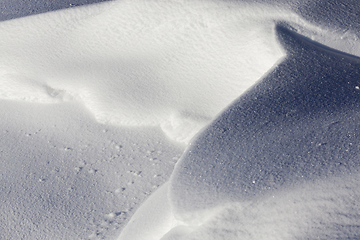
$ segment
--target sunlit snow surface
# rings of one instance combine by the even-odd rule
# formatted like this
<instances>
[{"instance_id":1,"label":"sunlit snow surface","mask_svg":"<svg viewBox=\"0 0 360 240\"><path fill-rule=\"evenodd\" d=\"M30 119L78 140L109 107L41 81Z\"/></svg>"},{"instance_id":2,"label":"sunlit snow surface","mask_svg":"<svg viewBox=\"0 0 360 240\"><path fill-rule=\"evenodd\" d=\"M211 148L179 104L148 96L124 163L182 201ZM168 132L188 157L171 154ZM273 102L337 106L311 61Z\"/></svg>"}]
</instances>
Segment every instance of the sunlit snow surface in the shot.
<instances>
[{"instance_id":1,"label":"sunlit snow surface","mask_svg":"<svg viewBox=\"0 0 360 240\"><path fill-rule=\"evenodd\" d=\"M358 58L327 48L328 46L359 57L358 24L354 18L359 8L356 3L329 1L322 3L307 1L271 1L271 5L260 1L116 1L36 15L0 23L0 96L4 114L1 158L3 162L2 183L2 231L8 239L89 239L114 238L144 198L166 180L185 144L199 131L176 166L170 180L139 209L120 237L125 240L148 239L166 240L185 239L260 239L357 238L357 183L358 155L357 116L359 87ZM305 36L327 46L321 46Z\"/></svg>"},{"instance_id":2,"label":"sunlit snow surface","mask_svg":"<svg viewBox=\"0 0 360 240\"><path fill-rule=\"evenodd\" d=\"M253 221L263 224L262 228L248 229L240 224L231 226L232 232L226 234L249 239L265 239L270 236L279 239L311 238L315 235L318 239L336 239L340 237L356 238L360 233L358 226L358 203L355 199L359 196L358 188L359 152L360 59L325 48L279 25L276 29L280 41L287 51L287 57L257 84L239 98L196 138L176 166L170 181L170 201L176 216L187 221L195 221L204 210L236 202L231 208L239 214L255 214ZM261 209L263 204L272 204L273 221L269 217L267 209ZM293 195L298 195L296 191L290 195L286 195L298 188L302 195L298 200ZM221 217L229 218L226 214L234 214L233 210L226 210L225 216L221 213ZM344 200L344 186L349 197L352 201ZM284 203L284 191L286 198L297 203ZM283 212L282 208L294 208L287 213ZM254 203L257 209L253 212ZM247 220L235 219L241 222Z\"/></svg>"},{"instance_id":3,"label":"sunlit snow surface","mask_svg":"<svg viewBox=\"0 0 360 240\"><path fill-rule=\"evenodd\" d=\"M297 184L330 176L347 175L359 169L359 135L360 83L360 59L328 49L296 34L281 26L277 26L279 40L287 51L287 57L258 83L239 98L228 108L192 142L182 159L176 166L171 179L172 185L172 197L176 203L176 209L187 210L201 209L204 207L200 200L206 196L207 206L237 200L246 201L263 194L268 195L279 188L290 187ZM197 207L194 203L200 203Z\"/></svg>"}]
</instances>

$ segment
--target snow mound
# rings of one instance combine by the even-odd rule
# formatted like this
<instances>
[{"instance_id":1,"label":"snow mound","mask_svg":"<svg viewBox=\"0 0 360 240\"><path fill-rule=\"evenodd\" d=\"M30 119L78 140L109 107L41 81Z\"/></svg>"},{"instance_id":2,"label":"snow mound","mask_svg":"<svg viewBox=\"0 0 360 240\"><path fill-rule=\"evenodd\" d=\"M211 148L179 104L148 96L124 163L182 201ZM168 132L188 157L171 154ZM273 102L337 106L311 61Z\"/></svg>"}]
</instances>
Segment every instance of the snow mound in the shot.
<instances>
[{"instance_id":1,"label":"snow mound","mask_svg":"<svg viewBox=\"0 0 360 240\"><path fill-rule=\"evenodd\" d=\"M309 239L313 238L324 239L357 239L360 234L360 230L358 229L359 209L358 199L359 195L359 185L360 175L357 173L350 177L345 176L327 179L324 181L318 181L300 185L294 188L286 189L277 192L272 195L249 202L235 202L223 205L214 211L207 211L209 217L201 223L196 225L181 226L182 232L174 231L176 228L171 229L161 240L237 240L241 239L250 240L267 240L271 239L282 240Z\"/></svg>"},{"instance_id":2,"label":"snow mound","mask_svg":"<svg viewBox=\"0 0 360 240\"><path fill-rule=\"evenodd\" d=\"M298 185L292 188L285 188L275 192L271 195L248 201L227 203L212 209L207 209L195 218L190 219L184 222L176 220L169 205L168 194L168 183L152 195L141 207L123 231L118 240L140 240L144 239L151 240L232 240L244 239L249 240L264 240L275 239L279 240L306 239L315 236L320 239L356 239L360 234L358 227L359 207L357 200L360 196L359 189L360 174L358 172L348 176L334 177L323 180L310 182Z\"/></svg>"},{"instance_id":3,"label":"snow mound","mask_svg":"<svg viewBox=\"0 0 360 240\"><path fill-rule=\"evenodd\" d=\"M287 51L287 57L270 73L233 103L210 125L196 138L176 166L171 179L171 198L175 211L181 213L209 208L222 203L237 201L248 201L260 195L267 195L280 188L339 174L349 174L360 167L358 159L360 138L356 135L360 120L358 113L360 109L360 62L359 58L333 50L310 40L278 24L276 28L281 43Z\"/></svg>"},{"instance_id":4,"label":"snow mound","mask_svg":"<svg viewBox=\"0 0 360 240\"><path fill-rule=\"evenodd\" d=\"M178 224L169 230L160 240L184 240L205 239L209 240L236 239L307 239L314 236L324 239L353 238L360 235L358 226L359 167L360 139L357 133L360 126L359 112L360 100L360 59L319 44L293 31L285 24L277 24L276 31L279 41L287 53L286 58L260 81L248 91L235 101L192 141L182 157L176 165L168 186L168 193L162 194L158 203L169 201L171 208L167 214L173 214ZM147 210L153 207L148 205Z\"/></svg>"},{"instance_id":5,"label":"snow mound","mask_svg":"<svg viewBox=\"0 0 360 240\"><path fill-rule=\"evenodd\" d=\"M5 224L1 230L7 237L26 236L77 238L107 238L119 231L139 202L167 178L177 157L167 162L163 160L182 150L162 141L162 135L156 131L137 128L142 134L128 133L126 127L119 131L95 123L75 101L80 102L93 114L98 122L124 126L158 126L172 139L186 143L200 131L177 166L170 181L145 203L123 232L119 239L159 239L163 240L196 239L258 239L353 238L358 238L358 160L359 144L358 129L359 59L344 53L360 56L358 12L360 5L347 0L312 1L256 0L233 1L121 0L96 5L43 14L0 23L0 99L14 102L1 101L4 114L2 160L4 164L3 173L3 217ZM236 101L239 96L265 74L264 78ZM18 100L46 104L61 103L55 106L21 103ZM133 141L127 136L135 134ZM166 155L159 149L166 149Z\"/></svg>"},{"instance_id":6,"label":"snow mound","mask_svg":"<svg viewBox=\"0 0 360 240\"><path fill-rule=\"evenodd\" d=\"M125 126L160 125L165 133L173 139L186 143L204 126L274 65L285 54L276 40L273 29L274 21L286 21L298 26L305 26L310 34L322 32L287 8L274 7L263 4L248 4L240 2L200 1L161 1L128 0L110 2L89 6L36 15L0 23L0 50L1 54L0 65L0 98L48 103L53 103L75 99L81 101L95 116L99 122Z\"/></svg>"}]
</instances>

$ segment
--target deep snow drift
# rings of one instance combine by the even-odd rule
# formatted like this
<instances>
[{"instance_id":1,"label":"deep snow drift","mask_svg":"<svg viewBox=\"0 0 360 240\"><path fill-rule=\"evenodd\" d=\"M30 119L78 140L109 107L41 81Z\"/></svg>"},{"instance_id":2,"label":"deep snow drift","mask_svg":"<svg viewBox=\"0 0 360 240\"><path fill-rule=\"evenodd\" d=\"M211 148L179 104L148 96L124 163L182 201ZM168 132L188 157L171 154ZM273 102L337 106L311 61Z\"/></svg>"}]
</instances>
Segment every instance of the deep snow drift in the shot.
<instances>
[{"instance_id":1,"label":"deep snow drift","mask_svg":"<svg viewBox=\"0 0 360 240\"><path fill-rule=\"evenodd\" d=\"M270 195L279 188L290 187L306 181L322 179L328 176L348 175L359 168L359 139L358 135L360 102L360 60L355 57L331 50L310 41L279 25L276 30L281 43L287 51L287 58L258 83L234 102L209 126L192 143L176 166L171 179L171 196L175 209L186 212L214 206L220 203L236 201L248 201L261 194ZM200 200L206 198L206 205Z\"/></svg>"},{"instance_id":2,"label":"deep snow drift","mask_svg":"<svg viewBox=\"0 0 360 240\"><path fill-rule=\"evenodd\" d=\"M44 103L51 103L77 99L83 102L93 113L99 122L130 126L147 125L161 125L162 129L173 139L186 142L218 113L266 72L283 54L276 41L271 27L273 18L300 20L296 15L268 7L263 7L255 11L250 7L236 3L223 3L215 1L118 1L76 9L72 9L32 16L5 22L0 25L0 34L5 37L1 39L0 48L2 55L0 62L0 71L3 87L0 91L0 97L4 99L23 100ZM259 14L264 15L259 19Z\"/></svg>"},{"instance_id":3,"label":"deep snow drift","mask_svg":"<svg viewBox=\"0 0 360 240\"><path fill-rule=\"evenodd\" d=\"M55 103L75 99L81 101L94 115L99 122L127 126L160 125L165 133L173 139L186 142L223 109L256 81L285 54L276 40L273 27L275 21L285 21L297 27L301 33L331 47L353 54L359 54L360 49L357 43L356 26L352 27L351 23L330 28L315 19L301 17L301 4L292 3L273 5L226 1L137 1L117 1L41 14L0 23L0 51L2 56L0 62L0 73L2 85L0 95L1 99L22 100L41 103Z\"/></svg>"},{"instance_id":4,"label":"deep snow drift","mask_svg":"<svg viewBox=\"0 0 360 240\"><path fill-rule=\"evenodd\" d=\"M0 23L0 96L3 115L0 160L4 167L1 172L1 232L6 239L114 239L142 201L160 185L169 180L174 164L192 137L210 123L193 141L176 167L170 181L162 187L139 209L120 237L125 240L146 239L282 239L317 237L328 238L356 238L357 206L357 126L358 62L356 58L313 43L305 36L329 47L359 56L357 13L360 7L350 1L238 1L124 0L46 13ZM237 98L262 77L255 87ZM280 21L283 28L274 28Z\"/></svg>"},{"instance_id":5,"label":"deep snow drift","mask_svg":"<svg viewBox=\"0 0 360 240\"><path fill-rule=\"evenodd\" d=\"M169 219L166 223L150 225L151 235L145 239L176 240L195 239L305 239L314 238L321 239L358 238L360 234L358 227L359 217L358 199L360 195L359 188L359 149L360 58L325 47L298 34L288 25L281 23L276 26L276 32L280 43L286 51L285 59L223 112L193 140L177 164L169 182L152 197L158 202L150 198L133 218L150 219L150 224L158 219ZM119 239L143 239L150 234L149 227L140 221L131 221ZM149 210L161 204L169 206L150 217ZM133 230L145 227L146 234Z\"/></svg>"}]
</instances>

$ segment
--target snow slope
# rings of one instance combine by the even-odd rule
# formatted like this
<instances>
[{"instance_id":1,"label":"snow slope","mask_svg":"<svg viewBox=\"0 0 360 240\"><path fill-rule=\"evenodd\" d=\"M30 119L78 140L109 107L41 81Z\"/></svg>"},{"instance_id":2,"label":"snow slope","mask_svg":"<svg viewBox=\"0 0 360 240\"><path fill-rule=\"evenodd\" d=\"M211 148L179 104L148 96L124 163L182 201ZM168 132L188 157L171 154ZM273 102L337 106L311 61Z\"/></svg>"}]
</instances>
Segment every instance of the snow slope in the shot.
<instances>
[{"instance_id":1,"label":"snow slope","mask_svg":"<svg viewBox=\"0 0 360 240\"><path fill-rule=\"evenodd\" d=\"M200 1L189 2L169 1L139 1L119 1L99 4L96 8L92 6L54 12L3 22L0 26L0 35L9 37L1 38L0 49L3 56L0 61L0 71L3 87L0 92L0 98L45 103L53 103L76 99L82 102L94 115L99 122L130 126L149 125L161 125L162 129L173 139L186 142L202 127L270 68L283 54L276 42L271 26L274 15L280 18L294 18L294 21L300 21L296 16L271 7L261 8L257 11L248 11L253 7L243 6L230 2L225 4L215 1L204 2ZM259 13L265 14L261 19L257 17Z\"/></svg>"},{"instance_id":2,"label":"snow slope","mask_svg":"<svg viewBox=\"0 0 360 240\"><path fill-rule=\"evenodd\" d=\"M0 221L1 239L17 240L22 239L66 240L71 239L115 239L136 209L149 195L169 178L176 161L180 156L185 147L168 140L157 127L125 128L99 124L84 107L75 102L60 103L55 105L48 105L2 100L0 104L2 115L0 127L0 154L1 160L0 179L1 183L0 192Z\"/></svg>"},{"instance_id":3,"label":"snow slope","mask_svg":"<svg viewBox=\"0 0 360 240\"><path fill-rule=\"evenodd\" d=\"M158 226L152 228L159 229L146 239L176 240L195 239L318 239L357 239L360 234L358 229L359 215L358 199L359 195L359 136L360 58L327 47L302 36L294 31L289 25L281 23L275 26L279 42L286 51L286 57L253 87L236 100L196 137L190 144L175 168L167 187L167 192L161 191L154 194L163 204L170 205L170 209L160 215L170 219L174 227L170 227L166 230ZM145 235L128 233L128 228L140 229L143 227L132 220L119 239L145 239ZM145 203L141 213L145 213L155 205L149 201Z\"/></svg>"},{"instance_id":4,"label":"snow slope","mask_svg":"<svg viewBox=\"0 0 360 240\"><path fill-rule=\"evenodd\" d=\"M0 91L0 98L45 103L54 103L75 99L82 102L94 115L99 122L131 126L160 125L165 133L173 139L186 143L217 114L271 68L284 54L275 37L273 29L274 21L285 21L297 27L301 33L329 46L353 54L359 53L359 47L353 39L357 37L355 28L349 28L346 24L336 28L326 28L312 19L306 19L296 13L298 6L257 4L227 1L137 1L113 1L80 8L74 8L2 22L0 26L0 33L3 37L0 42L2 57L0 61L0 74L3 87Z\"/></svg>"},{"instance_id":5,"label":"snow slope","mask_svg":"<svg viewBox=\"0 0 360 240\"><path fill-rule=\"evenodd\" d=\"M332 237L357 237L356 214L357 182L357 129L358 59L335 50L359 56L357 13L360 7L352 1L234 1L124 0L56 11L0 22L0 107L2 112L0 160L3 166L1 173L1 232L6 239L113 239L118 235L143 200L159 186L169 179L175 163L192 137L201 131L191 142L169 181L144 204L121 234L120 239L218 239L305 238L316 235L328 239ZM303 37L309 38L334 49L328 49ZM262 77L256 86L244 92ZM332 191L341 187L344 191ZM258 225L265 226L260 232Z\"/></svg>"},{"instance_id":6,"label":"snow slope","mask_svg":"<svg viewBox=\"0 0 360 240\"><path fill-rule=\"evenodd\" d=\"M357 133L359 119L360 93L360 59L335 51L310 41L280 25L277 30L280 41L287 51L287 57L257 84L239 98L196 138L176 166L171 179L172 195L175 209L186 212L211 207L220 203L235 201L247 201L260 194L270 194L277 189L312 180L321 179L330 175L349 174L359 168L359 141ZM200 199L206 198L206 206Z\"/></svg>"}]
</instances>

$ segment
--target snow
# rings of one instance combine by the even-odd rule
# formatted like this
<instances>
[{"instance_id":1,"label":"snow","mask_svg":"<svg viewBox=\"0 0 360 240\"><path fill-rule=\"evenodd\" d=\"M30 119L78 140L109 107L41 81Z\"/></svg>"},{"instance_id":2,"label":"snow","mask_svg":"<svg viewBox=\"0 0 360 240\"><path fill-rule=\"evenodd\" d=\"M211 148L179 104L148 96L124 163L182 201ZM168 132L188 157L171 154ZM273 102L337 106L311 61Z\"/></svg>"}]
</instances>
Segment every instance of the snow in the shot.
<instances>
[{"instance_id":1,"label":"snow","mask_svg":"<svg viewBox=\"0 0 360 240\"><path fill-rule=\"evenodd\" d=\"M138 206L143 201L169 178L175 162L180 156L184 148L183 146L167 140L158 127L124 128L98 124L90 113L82 106L74 102L47 105L5 100L1 101L2 117L0 137L2 167L0 171L1 187L1 225L2 239L115 239Z\"/></svg>"},{"instance_id":2,"label":"snow","mask_svg":"<svg viewBox=\"0 0 360 240\"><path fill-rule=\"evenodd\" d=\"M233 202L208 211L208 216L200 223L198 222L185 225L181 223L176 227L170 230L161 240L208 239L212 240L225 239L235 240L240 239L308 239L312 237L320 239L357 239L359 232L358 228L359 208L356 200L359 196L358 187L359 174L349 177L343 176L310 183L290 188L284 189L272 195L247 202ZM134 238L137 239L147 239L143 234L142 238Z\"/></svg>"},{"instance_id":3,"label":"snow","mask_svg":"<svg viewBox=\"0 0 360 240\"><path fill-rule=\"evenodd\" d=\"M359 63L358 25L356 18L360 5L349 1L243 1L123 0L65 9L9 20L13 14L0 23L0 104L2 119L0 126L1 204L0 230L4 239L118 239L123 240L152 239L157 240L214 239L319 239L354 238L358 237L358 153ZM35 11L24 11L21 16L42 12L41 8ZM46 10L60 9L61 2Z\"/></svg>"},{"instance_id":4,"label":"snow","mask_svg":"<svg viewBox=\"0 0 360 240\"><path fill-rule=\"evenodd\" d=\"M177 163L170 179L167 194L162 193L161 202L170 202L172 214L178 222L177 226L170 228L161 240L168 239L307 239L314 236L320 239L355 238L359 235L358 227L358 209L357 204L359 171L359 138L357 134L359 126L359 92L357 88L360 77L359 72L360 62L359 58L330 49L292 31L286 25L280 24L275 27L279 41L287 52L287 56L253 87L235 101L227 108L193 140L181 158ZM148 211L154 207L150 201L144 204ZM130 222L128 228L141 228L136 223ZM141 235L138 239L144 239L146 235Z\"/></svg>"},{"instance_id":5,"label":"snow","mask_svg":"<svg viewBox=\"0 0 360 240\"><path fill-rule=\"evenodd\" d=\"M266 72L283 54L276 41L271 27L273 23L267 19L278 12L275 9L266 14L258 25L259 19L252 14L244 16L244 11L236 12L236 2L224 5L214 2L204 3L196 1L192 3L165 1L119 1L100 4L97 8L91 7L72 9L32 16L2 23L0 27L0 33L10 37L1 39L0 50L3 54L0 63L0 71L5 87L0 92L0 98L45 103L61 102L74 98L82 102L94 115L99 122L130 126L160 125L167 135L178 141L187 142L218 113ZM252 36L253 41L247 41ZM230 13L218 14L226 11Z\"/></svg>"},{"instance_id":6,"label":"snow","mask_svg":"<svg viewBox=\"0 0 360 240\"><path fill-rule=\"evenodd\" d=\"M167 197L169 184L167 182L162 186L146 200L146 201L136 212L132 217L126 228L122 232L119 238L122 239L143 239L154 240L162 238L168 231L170 229L178 227L179 223L173 215L170 204ZM172 232L172 236L174 235Z\"/></svg>"},{"instance_id":7,"label":"snow","mask_svg":"<svg viewBox=\"0 0 360 240\"><path fill-rule=\"evenodd\" d=\"M337 52L333 52L298 35L281 26L277 26L279 39L288 53L286 58L257 84L235 101L194 140L174 169L171 180L173 204L178 211L193 211L221 203L235 201L247 201L260 194L270 194L277 189L302 182L339 174L350 174L352 170L358 169L359 140L357 134L359 118L360 93L355 87L359 84L360 74L360 59Z\"/></svg>"}]
</instances>

